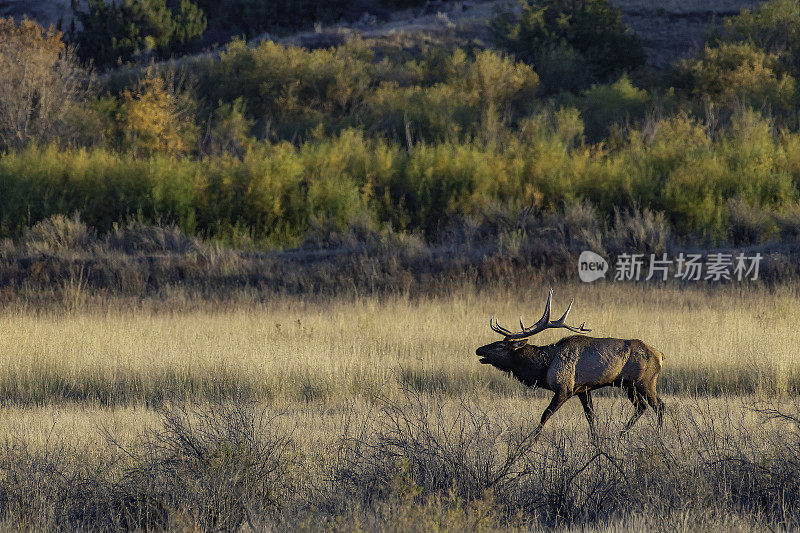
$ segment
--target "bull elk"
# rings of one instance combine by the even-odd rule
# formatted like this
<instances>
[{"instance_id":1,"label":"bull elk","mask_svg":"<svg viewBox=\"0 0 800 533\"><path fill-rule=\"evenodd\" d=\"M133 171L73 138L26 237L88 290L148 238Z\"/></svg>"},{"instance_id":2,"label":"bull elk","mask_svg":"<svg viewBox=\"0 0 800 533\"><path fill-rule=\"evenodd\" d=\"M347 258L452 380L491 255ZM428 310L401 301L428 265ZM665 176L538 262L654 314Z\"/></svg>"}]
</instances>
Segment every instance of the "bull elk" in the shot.
<instances>
[{"instance_id":1,"label":"bull elk","mask_svg":"<svg viewBox=\"0 0 800 533\"><path fill-rule=\"evenodd\" d=\"M664 360L664 354L639 340L627 340L611 338L593 338L582 335L591 331L582 324L577 328L564 323L575 299L570 304L561 318L551 322L550 317L552 293L551 289L541 320L527 328L520 317L521 332L514 333L500 326L494 318L490 318L490 328L505 338L476 349L481 364L488 364L510 374L529 387L540 387L554 392L554 397L542 415L535 433L537 438L547 420L571 397L577 395L582 404L591 432L595 434L595 418L590 391L608 386L617 386L623 389L636 409L621 433L626 433L642 415L649 404L657 413L659 430L663 425L664 404L656 394L656 382ZM580 334L566 337L551 345L539 346L526 344L528 338L547 329L563 328Z\"/></svg>"}]
</instances>

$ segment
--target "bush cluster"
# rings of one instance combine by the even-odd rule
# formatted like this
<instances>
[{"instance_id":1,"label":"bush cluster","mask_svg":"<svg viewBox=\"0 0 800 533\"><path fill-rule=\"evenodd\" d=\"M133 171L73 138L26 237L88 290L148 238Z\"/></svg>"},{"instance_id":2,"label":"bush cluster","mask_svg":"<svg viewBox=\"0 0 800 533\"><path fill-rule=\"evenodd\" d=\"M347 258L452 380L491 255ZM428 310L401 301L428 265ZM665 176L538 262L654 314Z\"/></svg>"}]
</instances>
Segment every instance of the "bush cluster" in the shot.
<instances>
[{"instance_id":1,"label":"bush cluster","mask_svg":"<svg viewBox=\"0 0 800 533\"><path fill-rule=\"evenodd\" d=\"M30 73L37 64L42 75L31 91L17 92L7 83L3 105L30 109L26 124L0 123L0 236L19 236L25 228L55 214L81 213L85 221L102 233L132 221L174 223L187 234L280 247L299 245L315 224L345 231L356 222L376 230L418 233L431 242L442 242L456 224L468 219L483 225L492 209L530 209L548 216L565 212L565 206L589 202L601 227L612 227L620 214L637 208L661 217L677 240L695 244L763 242L795 238L800 186L799 133L791 117L796 105L792 11L800 2L773 0L754 13L746 12L728 21L725 34L696 57L674 66L675 88L644 86L631 66L606 65L574 92L548 96L547 69L492 50L427 48L414 55L400 49L377 52L368 41L354 39L341 46L313 51L266 42L252 47L237 39L219 54L184 59L181 65L161 63L142 70L121 70L105 78L98 97L91 93L91 78L58 39L29 22L4 21L0 61ZM515 36L527 25L549 54L563 45L593 64L598 50L580 47L577 35L595 35L594 47L631 38L619 21L619 13L599 0L525 5L520 16L500 15ZM52 104L55 86L70 89ZM604 23L591 26L592 12ZM783 20L780 32L769 25Z\"/></svg>"},{"instance_id":2,"label":"bush cluster","mask_svg":"<svg viewBox=\"0 0 800 533\"><path fill-rule=\"evenodd\" d=\"M622 24L620 10L606 0L520 0L521 13L517 14L512 10L503 11L492 21L491 30L499 45L529 63L539 68L545 90L552 93L564 90L577 91L585 88L593 82L606 82L626 71L631 72L644 66L645 56L640 40Z\"/></svg>"},{"instance_id":3,"label":"bush cluster","mask_svg":"<svg viewBox=\"0 0 800 533\"><path fill-rule=\"evenodd\" d=\"M146 158L94 149L29 148L0 158L0 227L5 235L19 235L24 228L53 214L80 212L85 221L102 232L130 220L174 222L186 233L225 238L242 231L262 246L296 246L315 220L324 220L343 230L356 220L368 220L373 227L423 233L429 241L441 239L450 225L465 217L485 217L491 206L523 206L547 213L561 212L569 202L589 201L597 210L598 224L612 223L616 211L640 208L662 213L679 240L698 238L715 242L740 241L731 222L741 225L742 209L732 209L732 200L762 211L772 220L787 220L798 211L800 163L795 156L800 134L784 132L776 137L769 122L752 111L736 116L724 134L711 136L703 125L687 117L660 120L643 129L632 129L614 151L574 143L574 134L581 131L581 122L572 111L560 111L553 116L539 115L530 119L524 135L499 144L476 141L412 145L367 137L358 129L348 129L335 136L313 139L296 146L287 142L255 143L246 150L241 160L228 157L192 159L162 153ZM779 235L769 223L752 235L753 242L763 242Z\"/></svg>"}]
</instances>

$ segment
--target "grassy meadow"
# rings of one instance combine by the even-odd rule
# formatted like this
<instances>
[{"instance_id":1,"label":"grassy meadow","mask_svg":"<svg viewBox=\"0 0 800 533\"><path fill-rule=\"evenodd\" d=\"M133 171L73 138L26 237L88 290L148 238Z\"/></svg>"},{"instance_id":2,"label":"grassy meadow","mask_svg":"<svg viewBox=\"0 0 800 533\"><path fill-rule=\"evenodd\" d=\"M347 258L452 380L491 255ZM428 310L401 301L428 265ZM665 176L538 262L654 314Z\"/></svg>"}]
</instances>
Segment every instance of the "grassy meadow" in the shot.
<instances>
[{"instance_id":1,"label":"grassy meadow","mask_svg":"<svg viewBox=\"0 0 800 533\"><path fill-rule=\"evenodd\" d=\"M331 530L580 530L721 529L742 531L796 528L800 370L795 352L798 336L791 325L800 311L799 284L693 286L608 283L594 285L554 284L554 312L560 312L574 296L573 320L585 321L594 335L642 339L666 353L658 388L668 405L666 429L657 433L652 412L642 419L627 438L617 434L633 409L623 395L611 390L596 396L600 436L590 440L579 402L573 399L551 419L542 440L534 444L529 437L550 397L477 363L474 348L496 339L485 323L491 313L510 327L521 312L529 322L539 317L547 288L537 282L517 288L499 284L478 288L462 286L440 296L279 296L260 302L176 299L168 303L114 299L75 306L41 308L21 300L7 305L0 316L3 344L0 366L1 429L7 437L0 445L0 500L5 528L16 529ZM536 342L554 342L562 334L546 331Z\"/></svg>"}]
</instances>

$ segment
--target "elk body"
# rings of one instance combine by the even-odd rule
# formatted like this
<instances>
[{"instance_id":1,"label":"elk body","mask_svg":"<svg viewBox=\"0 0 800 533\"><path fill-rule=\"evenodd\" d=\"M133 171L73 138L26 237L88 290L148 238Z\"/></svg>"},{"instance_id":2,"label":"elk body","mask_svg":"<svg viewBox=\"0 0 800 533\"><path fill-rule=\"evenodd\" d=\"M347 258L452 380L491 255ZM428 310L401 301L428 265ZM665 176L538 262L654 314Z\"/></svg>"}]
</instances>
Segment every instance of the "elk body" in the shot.
<instances>
[{"instance_id":1,"label":"elk body","mask_svg":"<svg viewBox=\"0 0 800 533\"><path fill-rule=\"evenodd\" d=\"M621 433L626 433L641 416L649 405L657 412L659 429L663 426L664 405L656 393L656 382L663 363L664 354L641 341L610 338L594 338L581 335L590 331L583 326L574 327L564 324L573 302L557 321L550 321L551 290L543 316L536 324L526 328L520 319L521 332L514 333L500 326L492 317L489 324L493 331L504 335L504 339L481 347L476 350L482 364L488 364L512 375L527 386L544 388L554 392L554 397L542 415L540 423L535 433L537 438L548 419L572 396L577 396L582 404L591 432L595 433L595 418L590 391L607 386L615 386L623 389L636 409ZM539 346L527 344L527 338L550 328L562 328L582 334L566 337L551 345Z\"/></svg>"}]
</instances>

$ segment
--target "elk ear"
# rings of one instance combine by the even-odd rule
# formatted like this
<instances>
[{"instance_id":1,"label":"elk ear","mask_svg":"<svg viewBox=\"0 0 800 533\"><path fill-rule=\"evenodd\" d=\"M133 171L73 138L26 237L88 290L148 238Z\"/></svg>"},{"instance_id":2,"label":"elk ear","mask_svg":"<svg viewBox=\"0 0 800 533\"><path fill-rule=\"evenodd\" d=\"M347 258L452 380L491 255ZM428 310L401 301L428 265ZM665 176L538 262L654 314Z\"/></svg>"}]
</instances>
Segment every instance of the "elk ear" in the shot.
<instances>
[{"instance_id":1,"label":"elk ear","mask_svg":"<svg viewBox=\"0 0 800 533\"><path fill-rule=\"evenodd\" d=\"M527 339L521 339L517 340L511 341L511 346L513 350L518 350L525 346L527 343Z\"/></svg>"}]
</instances>

